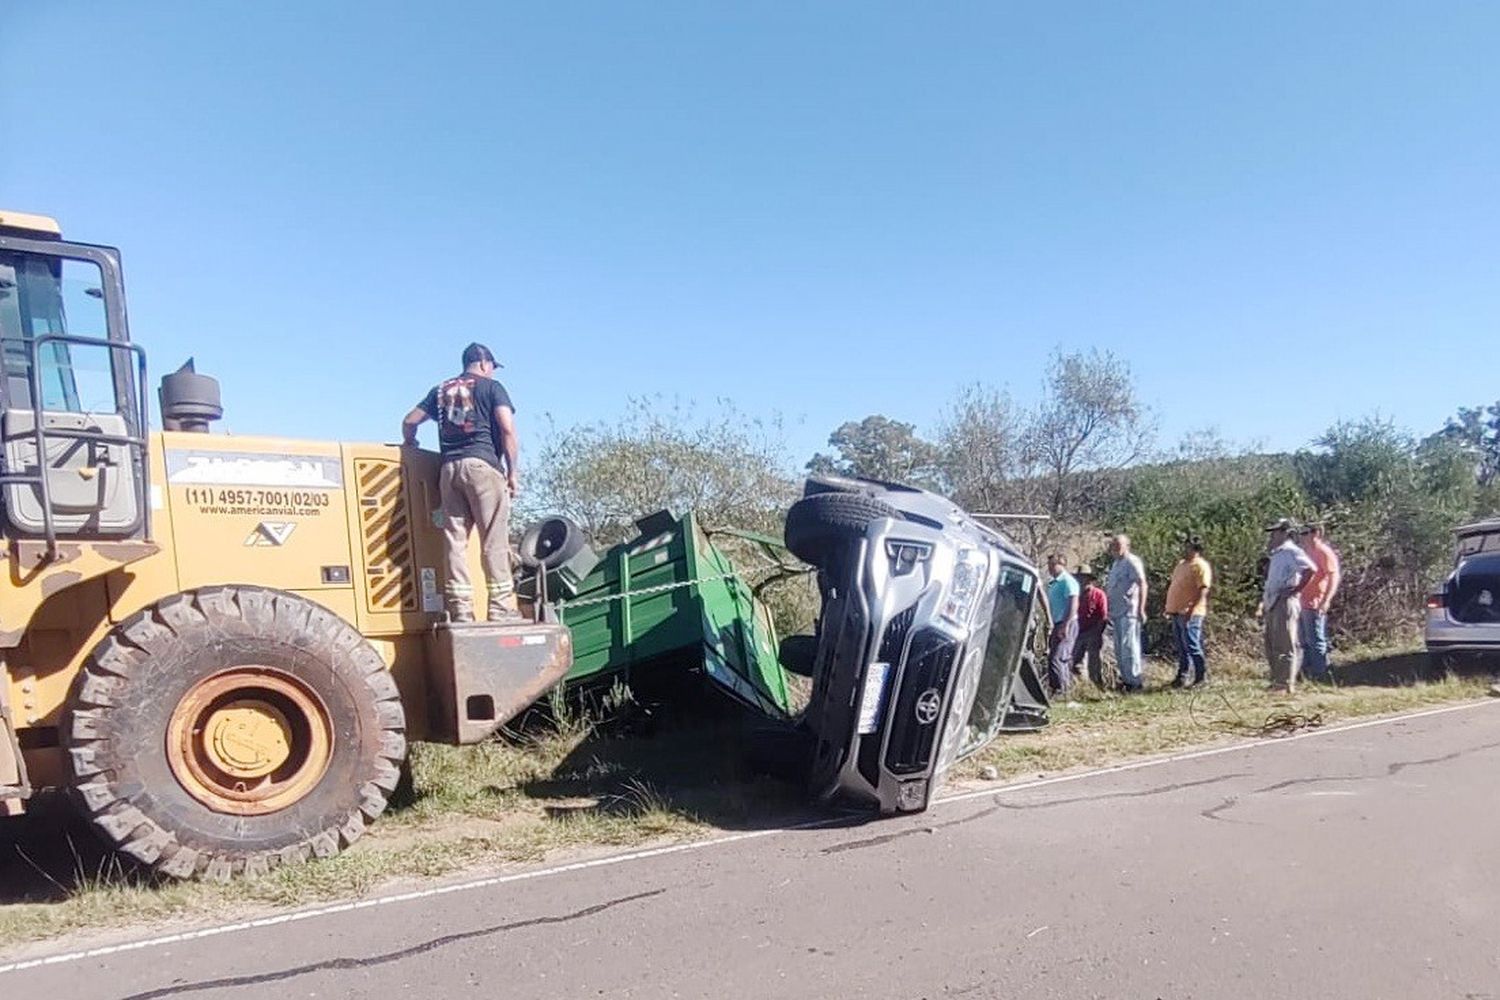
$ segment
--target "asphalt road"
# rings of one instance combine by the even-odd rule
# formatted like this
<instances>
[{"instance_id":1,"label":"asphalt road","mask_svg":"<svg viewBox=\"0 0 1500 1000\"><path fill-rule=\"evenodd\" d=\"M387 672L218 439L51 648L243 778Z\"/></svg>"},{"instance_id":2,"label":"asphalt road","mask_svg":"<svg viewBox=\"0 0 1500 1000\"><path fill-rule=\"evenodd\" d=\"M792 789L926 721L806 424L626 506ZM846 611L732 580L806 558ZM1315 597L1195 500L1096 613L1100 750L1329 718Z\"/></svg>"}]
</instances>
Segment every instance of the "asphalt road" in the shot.
<instances>
[{"instance_id":1,"label":"asphalt road","mask_svg":"<svg viewBox=\"0 0 1500 1000\"><path fill-rule=\"evenodd\" d=\"M1500 757L1500 706L1487 705L992 794L940 806L922 817L848 827L790 831L711 846L0 974L0 996L64 998L528 998L607 997L1116 998L1500 998L1500 812L1495 793Z\"/></svg>"}]
</instances>

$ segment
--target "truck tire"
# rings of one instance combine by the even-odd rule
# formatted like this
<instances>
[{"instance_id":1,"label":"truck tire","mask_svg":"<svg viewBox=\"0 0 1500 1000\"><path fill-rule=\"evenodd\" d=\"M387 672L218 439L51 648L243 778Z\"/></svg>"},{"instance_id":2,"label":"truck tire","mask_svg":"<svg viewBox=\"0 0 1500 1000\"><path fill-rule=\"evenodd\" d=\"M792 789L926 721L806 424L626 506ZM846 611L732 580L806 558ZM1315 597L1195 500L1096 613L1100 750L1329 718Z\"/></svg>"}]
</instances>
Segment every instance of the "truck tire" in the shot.
<instances>
[{"instance_id":1,"label":"truck tire","mask_svg":"<svg viewBox=\"0 0 1500 1000\"><path fill-rule=\"evenodd\" d=\"M823 492L804 497L791 506L786 519L784 536L787 549L799 559L811 565L821 567L830 547L863 538L870 522L878 519L900 517L899 512L893 507L866 494L843 492Z\"/></svg>"},{"instance_id":2,"label":"truck tire","mask_svg":"<svg viewBox=\"0 0 1500 1000\"><path fill-rule=\"evenodd\" d=\"M570 519L558 516L543 519L528 527L523 534L518 548L524 565L550 571L560 567L582 550L587 540L581 527Z\"/></svg>"},{"instance_id":3,"label":"truck tire","mask_svg":"<svg viewBox=\"0 0 1500 1000\"><path fill-rule=\"evenodd\" d=\"M861 492L868 492L868 484L851 478L828 474L830 475L810 475L805 479L803 489L803 496L810 496L823 493L838 492L856 493Z\"/></svg>"},{"instance_id":4,"label":"truck tire","mask_svg":"<svg viewBox=\"0 0 1500 1000\"><path fill-rule=\"evenodd\" d=\"M404 716L397 687L379 654L354 628L326 608L294 594L253 586L226 586L181 593L150 606L118 626L95 648L73 688L62 737L69 756L71 790L93 825L124 854L168 876L225 880L237 874L261 874L276 866L332 856L357 839L385 807L400 778L406 748Z\"/></svg>"}]
</instances>

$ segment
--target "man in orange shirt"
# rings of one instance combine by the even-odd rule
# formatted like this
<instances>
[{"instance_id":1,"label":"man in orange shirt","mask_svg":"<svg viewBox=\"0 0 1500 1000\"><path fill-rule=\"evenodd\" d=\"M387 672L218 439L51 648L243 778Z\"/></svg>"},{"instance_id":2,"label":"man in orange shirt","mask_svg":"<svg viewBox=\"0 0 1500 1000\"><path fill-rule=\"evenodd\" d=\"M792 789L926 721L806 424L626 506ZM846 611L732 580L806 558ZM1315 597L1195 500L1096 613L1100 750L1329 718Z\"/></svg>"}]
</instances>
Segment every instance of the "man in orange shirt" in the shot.
<instances>
[{"instance_id":1,"label":"man in orange shirt","mask_svg":"<svg viewBox=\"0 0 1500 1000\"><path fill-rule=\"evenodd\" d=\"M1302 528L1297 542L1315 566L1314 575L1300 594L1302 612L1299 622L1301 644L1303 648L1303 671L1310 680L1326 679L1330 668L1328 655L1329 647L1326 624L1328 609L1341 584L1341 565L1337 553L1324 539L1322 525L1310 524Z\"/></svg>"},{"instance_id":2,"label":"man in orange shirt","mask_svg":"<svg viewBox=\"0 0 1500 1000\"><path fill-rule=\"evenodd\" d=\"M1212 568L1202 554L1203 546L1201 539L1191 536L1185 542L1182 557L1174 569L1165 599L1165 610L1172 623L1178 654L1178 671L1172 686L1178 688L1189 687L1206 682L1206 657L1203 646L1203 625L1207 610L1208 593L1212 585Z\"/></svg>"}]
</instances>

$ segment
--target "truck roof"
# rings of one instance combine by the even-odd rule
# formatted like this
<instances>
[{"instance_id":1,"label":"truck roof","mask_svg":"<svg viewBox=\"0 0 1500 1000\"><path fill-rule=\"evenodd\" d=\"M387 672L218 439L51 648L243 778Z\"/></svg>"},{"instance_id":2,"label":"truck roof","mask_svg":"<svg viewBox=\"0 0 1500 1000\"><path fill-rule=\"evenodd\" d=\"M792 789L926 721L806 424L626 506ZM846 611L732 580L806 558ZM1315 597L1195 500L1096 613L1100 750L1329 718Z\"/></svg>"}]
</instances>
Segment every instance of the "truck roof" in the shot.
<instances>
[{"instance_id":1,"label":"truck roof","mask_svg":"<svg viewBox=\"0 0 1500 1000\"><path fill-rule=\"evenodd\" d=\"M1500 518L1491 518L1461 526L1454 529L1457 536L1464 536L1478 534L1500 533Z\"/></svg>"}]
</instances>

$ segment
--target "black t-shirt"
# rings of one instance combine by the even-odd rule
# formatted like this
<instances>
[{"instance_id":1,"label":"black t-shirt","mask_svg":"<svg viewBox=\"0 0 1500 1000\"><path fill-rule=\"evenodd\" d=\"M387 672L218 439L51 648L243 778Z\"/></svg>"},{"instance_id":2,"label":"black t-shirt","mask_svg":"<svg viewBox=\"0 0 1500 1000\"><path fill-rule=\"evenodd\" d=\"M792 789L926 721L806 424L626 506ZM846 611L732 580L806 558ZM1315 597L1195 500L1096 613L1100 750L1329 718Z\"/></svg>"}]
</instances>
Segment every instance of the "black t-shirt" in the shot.
<instances>
[{"instance_id":1,"label":"black t-shirt","mask_svg":"<svg viewBox=\"0 0 1500 1000\"><path fill-rule=\"evenodd\" d=\"M515 409L505 387L497 381L480 375L464 373L435 386L419 405L421 410L438 423L442 460L447 461L463 458L479 458L504 471L501 457L502 432L494 416L495 409L500 406Z\"/></svg>"}]
</instances>

